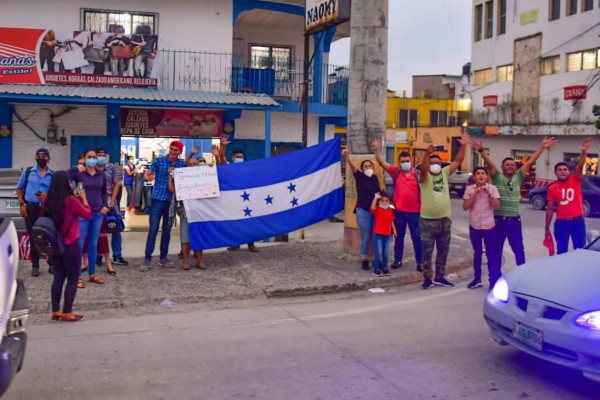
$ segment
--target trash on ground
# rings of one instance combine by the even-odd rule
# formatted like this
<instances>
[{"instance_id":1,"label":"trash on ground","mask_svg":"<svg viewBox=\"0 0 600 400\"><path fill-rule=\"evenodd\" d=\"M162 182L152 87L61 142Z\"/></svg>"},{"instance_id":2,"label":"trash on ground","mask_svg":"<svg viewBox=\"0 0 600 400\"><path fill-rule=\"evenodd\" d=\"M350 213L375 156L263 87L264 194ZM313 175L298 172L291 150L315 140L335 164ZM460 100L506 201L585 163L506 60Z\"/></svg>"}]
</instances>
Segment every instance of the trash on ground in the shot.
<instances>
[{"instance_id":1,"label":"trash on ground","mask_svg":"<svg viewBox=\"0 0 600 400\"><path fill-rule=\"evenodd\" d=\"M461 278L460 277L457 273L456 273L450 273L447 277L451 279Z\"/></svg>"},{"instance_id":2,"label":"trash on ground","mask_svg":"<svg viewBox=\"0 0 600 400\"><path fill-rule=\"evenodd\" d=\"M374 293L383 293L386 291L382 288L371 288L370 287L369 292Z\"/></svg>"},{"instance_id":3,"label":"trash on ground","mask_svg":"<svg viewBox=\"0 0 600 400\"><path fill-rule=\"evenodd\" d=\"M169 309L176 305L177 304L168 299L166 299L160 303L160 306L164 308L169 308Z\"/></svg>"}]
</instances>

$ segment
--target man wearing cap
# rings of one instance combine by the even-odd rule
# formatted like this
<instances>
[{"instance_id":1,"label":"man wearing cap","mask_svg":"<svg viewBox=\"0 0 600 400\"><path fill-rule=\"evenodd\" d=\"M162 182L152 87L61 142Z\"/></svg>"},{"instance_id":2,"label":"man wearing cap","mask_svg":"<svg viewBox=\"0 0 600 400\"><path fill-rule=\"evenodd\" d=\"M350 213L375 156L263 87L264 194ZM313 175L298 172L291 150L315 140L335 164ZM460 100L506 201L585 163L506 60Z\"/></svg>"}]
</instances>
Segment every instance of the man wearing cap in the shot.
<instances>
[{"instance_id":1,"label":"man wearing cap","mask_svg":"<svg viewBox=\"0 0 600 400\"><path fill-rule=\"evenodd\" d=\"M166 268L174 268L172 261L168 257L168 252L171 233L171 226L169 223L169 209L172 197L172 193L168 190L168 182L169 176L175 168L180 168L185 167L185 162L179 158L183 150L183 144L180 140L175 140L170 143L168 155L162 156L155 159L149 168L144 173L144 181L154 181L149 219L150 225L145 250L145 259L140 267L140 271L145 272L151 268L151 261L157 235L161 218L162 218L162 229L160 245L160 253L159 266Z\"/></svg>"},{"instance_id":2,"label":"man wearing cap","mask_svg":"<svg viewBox=\"0 0 600 400\"><path fill-rule=\"evenodd\" d=\"M36 165L28 168L24 170L17 185L17 196L20 206L20 212L25 221L27 232L31 238L31 230L35 222L40 215L41 208L41 204L46 198L52 178L53 172L48 166L50 159L49 151L45 148L41 148L36 151L35 155ZM31 275L35 277L40 276L39 265L40 255L36 248L31 243L31 256L32 268ZM48 272L52 273L51 265Z\"/></svg>"}]
</instances>

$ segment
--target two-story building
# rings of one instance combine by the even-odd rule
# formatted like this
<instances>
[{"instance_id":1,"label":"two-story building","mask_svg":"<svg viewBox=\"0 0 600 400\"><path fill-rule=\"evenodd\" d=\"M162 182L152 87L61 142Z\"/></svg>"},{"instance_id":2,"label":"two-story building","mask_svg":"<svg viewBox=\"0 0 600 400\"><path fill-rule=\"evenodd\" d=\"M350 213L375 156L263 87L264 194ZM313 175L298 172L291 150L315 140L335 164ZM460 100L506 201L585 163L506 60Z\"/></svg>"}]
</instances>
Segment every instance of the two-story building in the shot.
<instances>
[{"instance_id":1,"label":"two-story building","mask_svg":"<svg viewBox=\"0 0 600 400\"><path fill-rule=\"evenodd\" d=\"M0 168L21 168L32 164L35 148L49 147L53 169L64 169L75 164L76 155L88 148L105 147L115 162L128 153L142 158L141 149L161 150L174 138L182 138L186 146L199 145L206 153L220 133L228 133L233 142L229 147L243 149L248 159L262 158L300 148L302 141L302 120L301 99L306 90L308 98L308 146L334 136L335 127L346 125L348 67L328 65L328 54L332 41L349 35L349 22L310 36L309 53L313 60L306 85L303 78L305 18L305 2L301 0L175 0L167 2L157 0L105 1L101 4L88 0L45 1L39 0L5 0L0 16Z\"/></svg>"},{"instance_id":2,"label":"two-story building","mask_svg":"<svg viewBox=\"0 0 600 400\"><path fill-rule=\"evenodd\" d=\"M599 132L594 125L596 118L592 113L593 104L600 104L600 3L595 0L542 0L520 1L496 0L473 0L472 66L471 85L460 96L471 101L472 111L469 124L483 135L482 139L496 161L511 155L518 161L525 161L538 146L545 135L556 136L560 142L538 161L536 168L538 178L555 179L552 166L562 160L574 166L580 152L579 147L585 136L596 136L586 164L585 174L598 174Z\"/></svg>"}]
</instances>

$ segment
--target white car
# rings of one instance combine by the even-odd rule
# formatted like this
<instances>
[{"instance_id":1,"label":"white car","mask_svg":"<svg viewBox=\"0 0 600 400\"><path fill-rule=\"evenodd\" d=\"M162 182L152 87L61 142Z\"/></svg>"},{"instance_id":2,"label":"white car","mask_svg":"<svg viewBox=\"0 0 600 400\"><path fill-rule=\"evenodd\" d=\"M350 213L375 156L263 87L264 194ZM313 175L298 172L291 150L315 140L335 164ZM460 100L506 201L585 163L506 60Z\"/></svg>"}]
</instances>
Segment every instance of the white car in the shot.
<instances>
[{"instance_id":1,"label":"white car","mask_svg":"<svg viewBox=\"0 0 600 400\"><path fill-rule=\"evenodd\" d=\"M484 306L484 317L491 330L492 338L501 345L509 344L536 357L581 371L586 378L600 382L600 237L584 248L560 255L534 261L515 268L500 278L486 299Z\"/></svg>"}]
</instances>

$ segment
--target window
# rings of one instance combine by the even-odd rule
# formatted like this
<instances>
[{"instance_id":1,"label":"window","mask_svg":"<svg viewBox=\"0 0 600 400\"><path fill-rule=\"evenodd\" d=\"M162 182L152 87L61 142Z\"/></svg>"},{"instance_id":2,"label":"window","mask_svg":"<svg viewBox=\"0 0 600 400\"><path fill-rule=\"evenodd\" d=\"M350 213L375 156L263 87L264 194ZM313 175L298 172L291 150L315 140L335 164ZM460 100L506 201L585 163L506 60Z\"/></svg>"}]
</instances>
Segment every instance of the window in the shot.
<instances>
[{"instance_id":1,"label":"window","mask_svg":"<svg viewBox=\"0 0 600 400\"><path fill-rule=\"evenodd\" d=\"M431 110L430 113L430 125L431 127L442 126L447 126L447 111L443 111Z\"/></svg>"},{"instance_id":2,"label":"window","mask_svg":"<svg viewBox=\"0 0 600 400\"><path fill-rule=\"evenodd\" d=\"M555 74L560 72L560 55L546 57L541 59L541 75L548 75Z\"/></svg>"},{"instance_id":3,"label":"window","mask_svg":"<svg viewBox=\"0 0 600 400\"><path fill-rule=\"evenodd\" d=\"M567 0L567 8L566 12L567 16L569 16L577 13L577 4L579 0Z\"/></svg>"},{"instance_id":4,"label":"window","mask_svg":"<svg viewBox=\"0 0 600 400\"><path fill-rule=\"evenodd\" d=\"M486 19L485 28L485 38L491 38L493 35L493 1L487 1L485 4Z\"/></svg>"},{"instance_id":5,"label":"window","mask_svg":"<svg viewBox=\"0 0 600 400\"><path fill-rule=\"evenodd\" d=\"M283 46L251 45L250 50L250 68L261 69L271 69L275 70L275 80L278 82L290 82L292 79L292 48Z\"/></svg>"},{"instance_id":6,"label":"window","mask_svg":"<svg viewBox=\"0 0 600 400\"><path fill-rule=\"evenodd\" d=\"M581 7L583 12L589 11L593 9L593 0L582 0L582 5Z\"/></svg>"},{"instance_id":7,"label":"window","mask_svg":"<svg viewBox=\"0 0 600 400\"><path fill-rule=\"evenodd\" d=\"M501 35L506 33L506 1L508 0L499 0L498 3L498 16L497 35Z\"/></svg>"},{"instance_id":8,"label":"window","mask_svg":"<svg viewBox=\"0 0 600 400\"><path fill-rule=\"evenodd\" d=\"M567 72L570 72L600 68L600 48L598 49L585 50L580 52L570 53L567 54Z\"/></svg>"},{"instance_id":9,"label":"window","mask_svg":"<svg viewBox=\"0 0 600 400\"><path fill-rule=\"evenodd\" d=\"M503 82L512 81L513 79L513 64L509 65L501 66L497 67L496 76L497 74L497 82Z\"/></svg>"},{"instance_id":10,"label":"window","mask_svg":"<svg viewBox=\"0 0 600 400\"><path fill-rule=\"evenodd\" d=\"M418 113L416 109L399 109L399 128L405 128L416 127L417 123Z\"/></svg>"},{"instance_id":11,"label":"window","mask_svg":"<svg viewBox=\"0 0 600 400\"><path fill-rule=\"evenodd\" d=\"M474 32L474 41L479 41L482 39L483 29L483 19L482 6L481 4L477 6L476 5L474 16L475 14L475 18L474 25L475 23Z\"/></svg>"},{"instance_id":12,"label":"window","mask_svg":"<svg viewBox=\"0 0 600 400\"><path fill-rule=\"evenodd\" d=\"M550 1L549 6L550 4L549 16L551 21L556 20L560 18L560 4L561 0L548 0Z\"/></svg>"},{"instance_id":13,"label":"window","mask_svg":"<svg viewBox=\"0 0 600 400\"><path fill-rule=\"evenodd\" d=\"M487 68L489 69L479 70L474 72L474 84L476 85L480 85L487 84L492 82L492 68Z\"/></svg>"},{"instance_id":14,"label":"window","mask_svg":"<svg viewBox=\"0 0 600 400\"><path fill-rule=\"evenodd\" d=\"M82 29L86 31L99 32L111 32L115 30L117 26L121 26L126 34L136 33L140 26L151 28L143 28L144 31L154 35L158 33L158 13L148 13L128 11L103 10L93 9L82 9L82 20L83 24Z\"/></svg>"}]
</instances>

